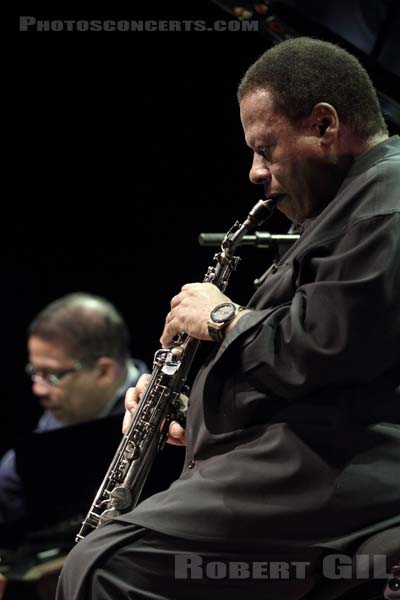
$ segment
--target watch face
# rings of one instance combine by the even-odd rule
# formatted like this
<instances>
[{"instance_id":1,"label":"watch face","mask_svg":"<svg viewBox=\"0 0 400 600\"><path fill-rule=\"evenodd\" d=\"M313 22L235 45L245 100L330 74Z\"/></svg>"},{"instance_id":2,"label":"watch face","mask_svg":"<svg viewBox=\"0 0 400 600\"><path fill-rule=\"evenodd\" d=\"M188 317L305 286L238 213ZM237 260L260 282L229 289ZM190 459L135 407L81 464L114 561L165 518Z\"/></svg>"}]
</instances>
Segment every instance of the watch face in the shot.
<instances>
[{"instance_id":1,"label":"watch face","mask_svg":"<svg viewBox=\"0 0 400 600\"><path fill-rule=\"evenodd\" d=\"M211 319L217 323L224 322L230 319L234 316L236 312L236 308L234 304L230 303L226 303L216 306L211 313Z\"/></svg>"}]
</instances>

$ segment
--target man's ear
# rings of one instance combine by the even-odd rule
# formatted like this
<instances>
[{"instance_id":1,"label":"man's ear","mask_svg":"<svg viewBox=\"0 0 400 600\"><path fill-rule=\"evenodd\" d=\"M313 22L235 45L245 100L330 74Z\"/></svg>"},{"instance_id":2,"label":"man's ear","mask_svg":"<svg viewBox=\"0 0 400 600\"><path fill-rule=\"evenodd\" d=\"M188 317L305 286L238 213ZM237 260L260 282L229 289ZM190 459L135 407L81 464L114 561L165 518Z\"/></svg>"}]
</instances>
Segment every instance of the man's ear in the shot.
<instances>
[{"instance_id":1,"label":"man's ear","mask_svg":"<svg viewBox=\"0 0 400 600\"><path fill-rule=\"evenodd\" d=\"M336 110L332 105L322 102L315 105L311 114L311 124L317 137L320 137L322 142L329 145L337 138L339 130L339 118Z\"/></svg>"},{"instance_id":2,"label":"man's ear","mask_svg":"<svg viewBox=\"0 0 400 600\"><path fill-rule=\"evenodd\" d=\"M329 120L326 118L324 118L319 126L320 137L321 135L322 137L325 133L330 124Z\"/></svg>"},{"instance_id":3,"label":"man's ear","mask_svg":"<svg viewBox=\"0 0 400 600\"><path fill-rule=\"evenodd\" d=\"M119 373L119 366L115 360L109 357L100 357L97 361L96 365L99 373L98 379L99 385L107 386L114 382L117 377Z\"/></svg>"}]
</instances>

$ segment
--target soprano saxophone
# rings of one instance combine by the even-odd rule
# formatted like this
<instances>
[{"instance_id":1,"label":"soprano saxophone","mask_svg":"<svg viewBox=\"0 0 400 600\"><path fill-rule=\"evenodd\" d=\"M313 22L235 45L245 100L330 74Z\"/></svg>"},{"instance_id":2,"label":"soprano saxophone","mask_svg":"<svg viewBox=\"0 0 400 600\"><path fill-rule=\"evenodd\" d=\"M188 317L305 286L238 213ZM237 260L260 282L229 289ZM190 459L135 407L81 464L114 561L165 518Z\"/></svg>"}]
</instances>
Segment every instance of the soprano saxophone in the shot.
<instances>
[{"instance_id":1,"label":"soprano saxophone","mask_svg":"<svg viewBox=\"0 0 400 600\"><path fill-rule=\"evenodd\" d=\"M169 425L176 417L180 409L180 399L186 384L188 374L200 342L184 333L179 333L173 340L167 349L159 349L155 354L152 374L150 380L127 431L124 435L108 470L76 538L76 543L104 523L134 508L138 502L142 489L158 451L162 449L167 439ZM221 251L214 256L215 265L208 267L203 282L211 282L224 292L228 284L231 273L236 269L240 257L234 255L235 250L244 235L256 226L260 225L270 217L277 201L276 197L257 202L243 223L236 221L226 235L221 245Z\"/></svg>"}]
</instances>

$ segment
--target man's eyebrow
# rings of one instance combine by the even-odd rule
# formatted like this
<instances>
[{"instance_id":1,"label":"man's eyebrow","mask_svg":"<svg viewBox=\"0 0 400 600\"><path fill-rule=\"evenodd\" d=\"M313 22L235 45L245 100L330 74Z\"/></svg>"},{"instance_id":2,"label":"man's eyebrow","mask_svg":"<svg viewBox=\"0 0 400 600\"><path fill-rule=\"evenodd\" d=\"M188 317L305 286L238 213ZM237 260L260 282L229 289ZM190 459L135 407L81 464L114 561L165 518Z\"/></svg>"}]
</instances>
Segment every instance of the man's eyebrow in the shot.
<instances>
[{"instance_id":1,"label":"man's eyebrow","mask_svg":"<svg viewBox=\"0 0 400 600\"><path fill-rule=\"evenodd\" d=\"M254 139L250 138L249 142L253 142L252 144L248 143L249 147L263 147L267 146L272 145L275 143L274 135L271 133L267 133L260 135L255 138Z\"/></svg>"},{"instance_id":2,"label":"man's eyebrow","mask_svg":"<svg viewBox=\"0 0 400 600\"><path fill-rule=\"evenodd\" d=\"M246 138L246 144L250 149L254 151L258 148L265 146L265 143L260 143L260 141L258 139L254 140L251 139L247 140Z\"/></svg>"},{"instance_id":3,"label":"man's eyebrow","mask_svg":"<svg viewBox=\"0 0 400 600\"><path fill-rule=\"evenodd\" d=\"M253 148L255 152L261 152L270 148L274 146L275 142L270 138L266 139L262 140L263 141L260 140L254 144Z\"/></svg>"}]
</instances>

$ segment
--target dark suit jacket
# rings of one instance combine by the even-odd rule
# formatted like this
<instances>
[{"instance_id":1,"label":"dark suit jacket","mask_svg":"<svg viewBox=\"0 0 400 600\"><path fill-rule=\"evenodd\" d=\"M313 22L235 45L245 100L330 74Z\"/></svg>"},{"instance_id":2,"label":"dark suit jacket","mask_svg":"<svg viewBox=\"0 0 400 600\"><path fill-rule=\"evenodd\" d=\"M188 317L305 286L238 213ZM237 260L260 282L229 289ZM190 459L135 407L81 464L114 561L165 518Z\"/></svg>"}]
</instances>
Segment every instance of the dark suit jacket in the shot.
<instances>
[{"instance_id":1,"label":"dark suit jacket","mask_svg":"<svg viewBox=\"0 0 400 600\"><path fill-rule=\"evenodd\" d=\"M243 316L202 368L192 389L188 418L188 443L182 476L168 490L145 501L123 519L178 537L231 543L325 545L342 548L359 538L399 521L400 489L398 482L400 453L400 140L397 136L374 147L355 162L335 198L317 217L304 223L302 235L268 275L249 303L254 310Z\"/></svg>"}]
</instances>

